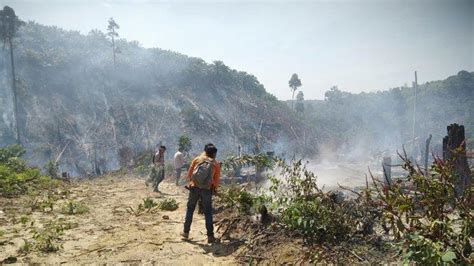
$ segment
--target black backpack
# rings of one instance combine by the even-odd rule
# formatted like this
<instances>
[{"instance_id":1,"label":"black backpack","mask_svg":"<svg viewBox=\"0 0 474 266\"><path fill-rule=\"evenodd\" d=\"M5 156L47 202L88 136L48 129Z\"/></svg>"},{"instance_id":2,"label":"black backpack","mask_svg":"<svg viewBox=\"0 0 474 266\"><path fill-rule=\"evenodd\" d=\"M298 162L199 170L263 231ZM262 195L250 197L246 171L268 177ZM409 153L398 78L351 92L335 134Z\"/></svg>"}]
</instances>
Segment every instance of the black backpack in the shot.
<instances>
[{"instance_id":1,"label":"black backpack","mask_svg":"<svg viewBox=\"0 0 474 266\"><path fill-rule=\"evenodd\" d=\"M212 168L213 160L209 158L205 158L198 162L194 169L192 174L191 179L194 183L196 187L203 189L209 189L211 188L212 178L211 173L212 175Z\"/></svg>"}]
</instances>

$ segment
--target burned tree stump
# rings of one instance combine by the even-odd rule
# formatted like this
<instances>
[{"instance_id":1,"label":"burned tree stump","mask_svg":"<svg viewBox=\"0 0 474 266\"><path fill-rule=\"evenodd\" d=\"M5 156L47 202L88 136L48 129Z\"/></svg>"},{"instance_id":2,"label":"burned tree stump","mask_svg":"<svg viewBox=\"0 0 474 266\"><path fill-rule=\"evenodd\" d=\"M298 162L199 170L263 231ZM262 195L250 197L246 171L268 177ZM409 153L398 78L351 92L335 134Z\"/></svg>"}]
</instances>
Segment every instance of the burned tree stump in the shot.
<instances>
[{"instance_id":1,"label":"burned tree stump","mask_svg":"<svg viewBox=\"0 0 474 266\"><path fill-rule=\"evenodd\" d=\"M470 187L471 181L471 174L469 166L467 161L466 150L465 134L464 125L452 124L447 127L447 135L443 139L443 160L451 162L453 164L454 170L458 175L459 179L456 183L456 192L458 195L463 193L465 189Z\"/></svg>"}]
</instances>

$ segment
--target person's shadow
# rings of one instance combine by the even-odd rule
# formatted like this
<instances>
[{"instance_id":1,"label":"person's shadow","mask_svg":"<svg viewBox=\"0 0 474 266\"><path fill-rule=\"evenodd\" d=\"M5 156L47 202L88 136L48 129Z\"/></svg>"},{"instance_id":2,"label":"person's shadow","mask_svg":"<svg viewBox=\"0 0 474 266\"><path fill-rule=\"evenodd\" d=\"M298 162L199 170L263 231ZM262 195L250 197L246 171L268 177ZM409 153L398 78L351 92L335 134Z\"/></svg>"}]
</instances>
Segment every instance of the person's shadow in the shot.
<instances>
[{"instance_id":1,"label":"person's shadow","mask_svg":"<svg viewBox=\"0 0 474 266\"><path fill-rule=\"evenodd\" d=\"M219 257L224 256L228 256L237 250L245 241L237 239L229 239L225 242L221 242L220 238L215 243L211 244L204 244L204 243L193 240L187 240L186 242L196 245L200 247L204 250L206 254L212 253L214 256Z\"/></svg>"}]
</instances>

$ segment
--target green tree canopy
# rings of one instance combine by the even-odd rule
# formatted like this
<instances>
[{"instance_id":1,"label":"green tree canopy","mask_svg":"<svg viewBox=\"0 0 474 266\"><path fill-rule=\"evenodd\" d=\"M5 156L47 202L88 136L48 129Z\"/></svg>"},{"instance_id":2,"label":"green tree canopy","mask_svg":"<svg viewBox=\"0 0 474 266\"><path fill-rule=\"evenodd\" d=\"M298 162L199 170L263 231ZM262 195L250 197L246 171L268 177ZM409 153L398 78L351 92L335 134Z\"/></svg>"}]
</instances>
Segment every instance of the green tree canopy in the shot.
<instances>
[{"instance_id":1,"label":"green tree canopy","mask_svg":"<svg viewBox=\"0 0 474 266\"><path fill-rule=\"evenodd\" d=\"M297 89L302 86L301 80L299 79L298 74L294 73L291 77L289 81L289 87L291 88L292 94L292 99L294 99L294 95Z\"/></svg>"}]
</instances>

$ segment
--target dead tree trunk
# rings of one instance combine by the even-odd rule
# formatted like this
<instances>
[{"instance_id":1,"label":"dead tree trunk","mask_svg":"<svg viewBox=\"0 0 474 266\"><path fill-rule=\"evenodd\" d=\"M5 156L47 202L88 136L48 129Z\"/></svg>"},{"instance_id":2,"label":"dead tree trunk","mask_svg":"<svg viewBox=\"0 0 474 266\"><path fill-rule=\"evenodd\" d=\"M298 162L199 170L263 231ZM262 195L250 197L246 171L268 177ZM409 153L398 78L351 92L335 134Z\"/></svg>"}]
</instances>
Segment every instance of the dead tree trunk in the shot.
<instances>
[{"instance_id":1,"label":"dead tree trunk","mask_svg":"<svg viewBox=\"0 0 474 266\"><path fill-rule=\"evenodd\" d=\"M12 85L13 97L14 115L16 134L16 138L17 144L21 144L20 132L20 128L18 112L18 107L16 79L15 67L13 51L13 45L12 40L10 37L9 39L10 57L11 65Z\"/></svg>"},{"instance_id":2,"label":"dead tree trunk","mask_svg":"<svg viewBox=\"0 0 474 266\"><path fill-rule=\"evenodd\" d=\"M456 183L456 193L459 195L463 193L465 189L470 187L471 181L471 174L466 155L466 149L465 134L464 125L452 124L447 127L447 135L443 139L443 159L453 164L454 170L457 174L459 179Z\"/></svg>"}]
</instances>

